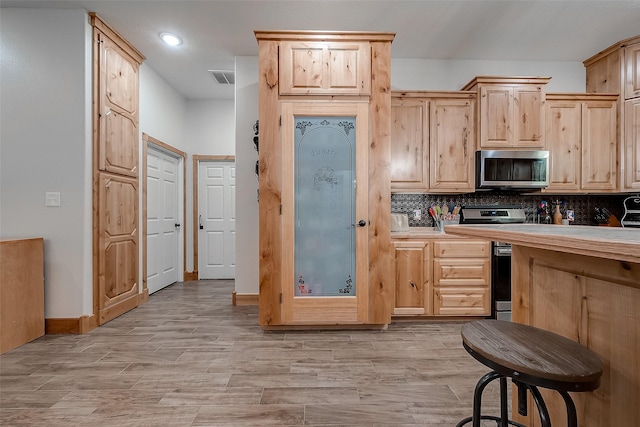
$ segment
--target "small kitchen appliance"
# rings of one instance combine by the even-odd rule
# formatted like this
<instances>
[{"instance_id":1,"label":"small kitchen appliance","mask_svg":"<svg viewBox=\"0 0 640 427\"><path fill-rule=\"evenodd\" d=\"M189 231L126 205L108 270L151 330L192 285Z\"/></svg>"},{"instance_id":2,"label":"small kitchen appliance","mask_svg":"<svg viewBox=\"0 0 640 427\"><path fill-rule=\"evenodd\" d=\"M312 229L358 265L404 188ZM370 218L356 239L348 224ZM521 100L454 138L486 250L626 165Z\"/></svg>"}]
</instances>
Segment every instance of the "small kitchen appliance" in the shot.
<instances>
[{"instance_id":1,"label":"small kitchen appliance","mask_svg":"<svg viewBox=\"0 0 640 427\"><path fill-rule=\"evenodd\" d=\"M640 228L640 195L639 195L626 198L623 203L624 209L624 214L620 222L623 227L627 227Z\"/></svg>"}]
</instances>

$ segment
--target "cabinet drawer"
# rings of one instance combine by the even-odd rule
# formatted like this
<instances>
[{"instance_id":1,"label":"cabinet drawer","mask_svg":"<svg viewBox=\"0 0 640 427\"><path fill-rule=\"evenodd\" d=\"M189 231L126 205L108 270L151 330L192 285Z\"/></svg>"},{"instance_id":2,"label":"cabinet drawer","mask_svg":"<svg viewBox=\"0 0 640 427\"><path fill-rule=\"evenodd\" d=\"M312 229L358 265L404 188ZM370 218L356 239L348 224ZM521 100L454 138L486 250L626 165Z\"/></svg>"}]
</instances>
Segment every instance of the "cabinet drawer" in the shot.
<instances>
[{"instance_id":1,"label":"cabinet drawer","mask_svg":"<svg viewBox=\"0 0 640 427\"><path fill-rule=\"evenodd\" d=\"M489 259L434 259L434 286L488 286L490 281L490 263Z\"/></svg>"},{"instance_id":2,"label":"cabinet drawer","mask_svg":"<svg viewBox=\"0 0 640 427\"><path fill-rule=\"evenodd\" d=\"M489 257L490 253L490 242L482 240L468 240L443 240L434 242L434 257L439 258L478 258Z\"/></svg>"},{"instance_id":3,"label":"cabinet drawer","mask_svg":"<svg viewBox=\"0 0 640 427\"><path fill-rule=\"evenodd\" d=\"M488 287L442 287L434 289L434 315L483 316L490 315L490 291Z\"/></svg>"}]
</instances>

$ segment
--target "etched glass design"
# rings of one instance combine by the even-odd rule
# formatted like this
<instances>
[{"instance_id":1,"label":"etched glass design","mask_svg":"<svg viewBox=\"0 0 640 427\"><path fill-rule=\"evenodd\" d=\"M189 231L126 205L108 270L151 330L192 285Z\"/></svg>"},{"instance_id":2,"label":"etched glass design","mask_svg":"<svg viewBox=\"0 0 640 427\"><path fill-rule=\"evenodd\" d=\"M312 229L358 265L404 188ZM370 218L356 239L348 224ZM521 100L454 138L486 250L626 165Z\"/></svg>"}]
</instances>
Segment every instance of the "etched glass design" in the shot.
<instances>
[{"instance_id":1,"label":"etched glass design","mask_svg":"<svg viewBox=\"0 0 640 427\"><path fill-rule=\"evenodd\" d=\"M356 295L355 278L355 175L356 117L313 117L295 117L294 185L295 189L295 296L352 296Z\"/></svg>"}]
</instances>

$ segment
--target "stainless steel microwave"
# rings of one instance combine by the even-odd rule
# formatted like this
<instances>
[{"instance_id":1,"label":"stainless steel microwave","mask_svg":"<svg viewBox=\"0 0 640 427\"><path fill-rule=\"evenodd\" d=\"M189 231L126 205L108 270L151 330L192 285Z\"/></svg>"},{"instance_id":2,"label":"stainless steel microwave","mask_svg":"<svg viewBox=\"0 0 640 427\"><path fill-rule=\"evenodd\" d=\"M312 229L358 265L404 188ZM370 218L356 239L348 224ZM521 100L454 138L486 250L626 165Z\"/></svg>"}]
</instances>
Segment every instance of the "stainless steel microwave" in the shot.
<instances>
[{"instance_id":1,"label":"stainless steel microwave","mask_svg":"<svg viewBox=\"0 0 640 427\"><path fill-rule=\"evenodd\" d=\"M480 189L494 189L498 188L509 189L539 189L549 186L549 152L540 150L481 150L476 152L476 187Z\"/></svg>"}]
</instances>

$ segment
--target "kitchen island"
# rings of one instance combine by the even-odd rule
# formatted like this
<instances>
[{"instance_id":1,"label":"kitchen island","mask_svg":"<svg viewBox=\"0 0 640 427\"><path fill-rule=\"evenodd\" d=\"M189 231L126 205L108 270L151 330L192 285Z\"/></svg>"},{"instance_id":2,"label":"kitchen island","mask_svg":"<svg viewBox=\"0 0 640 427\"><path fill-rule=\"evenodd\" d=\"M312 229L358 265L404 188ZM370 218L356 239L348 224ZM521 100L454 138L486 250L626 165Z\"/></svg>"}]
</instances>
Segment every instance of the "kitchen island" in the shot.
<instances>
[{"instance_id":1,"label":"kitchen island","mask_svg":"<svg viewBox=\"0 0 640 427\"><path fill-rule=\"evenodd\" d=\"M444 227L447 234L481 238L511 243L513 248L512 263L512 311L513 321L549 330L577 341L594 351L603 361L604 369L600 388L593 392L572 394L578 411L579 425L589 427L636 425L640 419L640 230L624 228L527 224L501 224L497 225L452 225ZM550 410L553 425L566 425L564 403L555 392L544 390L543 394ZM513 418L528 425L540 425L536 415L530 415L531 419L523 418L514 411ZM535 408L530 398L529 409Z\"/></svg>"}]
</instances>

